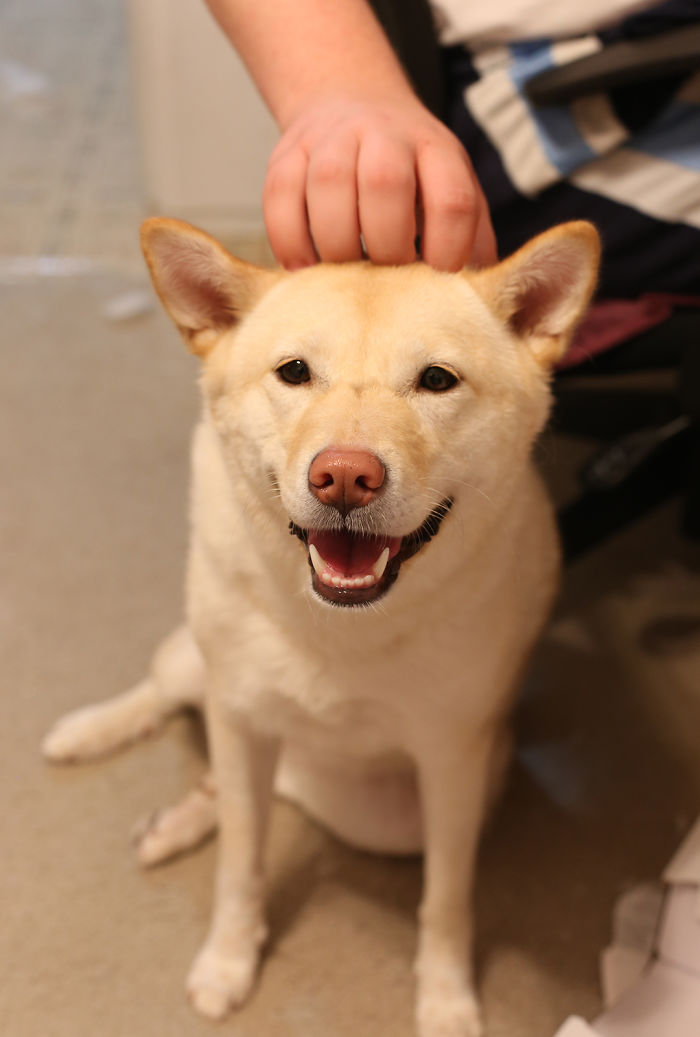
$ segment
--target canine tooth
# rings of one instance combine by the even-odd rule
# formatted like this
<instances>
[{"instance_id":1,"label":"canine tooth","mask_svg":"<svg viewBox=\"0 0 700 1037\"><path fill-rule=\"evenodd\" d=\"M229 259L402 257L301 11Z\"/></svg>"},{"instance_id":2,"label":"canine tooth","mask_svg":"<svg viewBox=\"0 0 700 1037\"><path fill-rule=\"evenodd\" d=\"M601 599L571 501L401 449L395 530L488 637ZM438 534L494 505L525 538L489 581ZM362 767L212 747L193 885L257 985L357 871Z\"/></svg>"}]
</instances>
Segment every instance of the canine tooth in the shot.
<instances>
[{"instance_id":1,"label":"canine tooth","mask_svg":"<svg viewBox=\"0 0 700 1037\"><path fill-rule=\"evenodd\" d=\"M309 554L314 570L319 576L323 575L326 565L315 545L311 544L309 547Z\"/></svg>"},{"instance_id":2,"label":"canine tooth","mask_svg":"<svg viewBox=\"0 0 700 1037\"><path fill-rule=\"evenodd\" d=\"M362 586L367 587L371 586L377 581L374 575L369 574L362 578L361 583Z\"/></svg>"},{"instance_id":3,"label":"canine tooth","mask_svg":"<svg viewBox=\"0 0 700 1037\"><path fill-rule=\"evenodd\" d=\"M372 568L372 573L377 581L382 578L387 565L389 557L389 548L387 545L383 550L374 566Z\"/></svg>"}]
</instances>

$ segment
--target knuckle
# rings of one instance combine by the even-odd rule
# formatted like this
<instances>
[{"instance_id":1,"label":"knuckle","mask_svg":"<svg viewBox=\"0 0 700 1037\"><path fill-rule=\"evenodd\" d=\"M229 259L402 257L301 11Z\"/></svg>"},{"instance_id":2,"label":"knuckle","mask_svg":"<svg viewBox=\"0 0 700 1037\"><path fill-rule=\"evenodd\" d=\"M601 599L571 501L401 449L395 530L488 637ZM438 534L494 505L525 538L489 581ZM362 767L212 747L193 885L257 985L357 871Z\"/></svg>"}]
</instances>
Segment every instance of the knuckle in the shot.
<instances>
[{"instance_id":1,"label":"knuckle","mask_svg":"<svg viewBox=\"0 0 700 1037\"><path fill-rule=\"evenodd\" d=\"M300 182L303 181L304 167L303 155L288 154L269 162L265 177L263 192L265 197L284 195L297 190Z\"/></svg>"},{"instance_id":2,"label":"knuckle","mask_svg":"<svg viewBox=\"0 0 700 1037\"><path fill-rule=\"evenodd\" d=\"M296 178L293 179L290 175L280 168L269 169L265 178L263 192L265 198L286 194L291 190L296 182Z\"/></svg>"},{"instance_id":3,"label":"knuckle","mask_svg":"<svg viewBox=\"0 0 700 1037\"><path fill-rule=\"evenodd\" d=\"M363 184L369 191L384 194L402 194L413 189L415 181L412 168L407 165L396 163L384 163L380 162L373 165L363 172Z\"/></svg>"},{"instance_id":4,"label":"knuckle","mask_svg":"<svg viewBox=\"0 0 700 1037\"><path fill-rule=\"evenodd\" d=\"M457 220L470 221L476 219L478 208L478 201L475 193L466 189L454 189L447 191L442 191L432 202L431 208L433 216L446 222L453 222Z\"/></svg>"},{"instance_id":5,"label":"knuckle","mask_svg":"<svg viewBox=\"0 0 700 1037\"><path fill-rule=\"evenodd\" d=\"M322 185L333 185L345 182L353 175L354 171L350 163L335 155L322 155L313 159L311 164L310 173L317 182Z\"/></svg>"}]
</instances>

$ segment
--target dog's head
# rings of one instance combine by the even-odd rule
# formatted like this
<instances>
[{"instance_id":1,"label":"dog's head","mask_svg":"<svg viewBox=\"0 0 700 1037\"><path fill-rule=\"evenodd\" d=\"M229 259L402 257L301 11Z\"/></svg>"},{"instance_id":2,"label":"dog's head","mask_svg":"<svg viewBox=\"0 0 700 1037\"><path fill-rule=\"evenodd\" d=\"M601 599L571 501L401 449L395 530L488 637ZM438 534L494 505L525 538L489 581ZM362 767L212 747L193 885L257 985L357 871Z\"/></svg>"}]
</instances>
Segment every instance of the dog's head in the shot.
<instances>
[{"instance_id":1,"label":"dog's head","mask_svg":"<svg viewBox=\"0 0 700 1037\"><path fill-rule=\"evenodd\" d=\"M156 289L190 349L203 360L203 391L234 479L244 479L265 512L273 507L278 521L288 524L308 551L311 584L318 597L337 605L364 605L381 597L395 581L404 562L424 549L451 510L461 509L464 523L487 524L528 460L532 442L548 416L550 369L564 352L595 284L599 245L596 231L587 223L568 224L541 235L509 259L487 270L445 274L418 263L403 267L376 267L368 263L320 265L293 273L261 269L234 258L205 233L176 220L151 219L142 226L142 244Z\"/></svg>"}]
</instances>

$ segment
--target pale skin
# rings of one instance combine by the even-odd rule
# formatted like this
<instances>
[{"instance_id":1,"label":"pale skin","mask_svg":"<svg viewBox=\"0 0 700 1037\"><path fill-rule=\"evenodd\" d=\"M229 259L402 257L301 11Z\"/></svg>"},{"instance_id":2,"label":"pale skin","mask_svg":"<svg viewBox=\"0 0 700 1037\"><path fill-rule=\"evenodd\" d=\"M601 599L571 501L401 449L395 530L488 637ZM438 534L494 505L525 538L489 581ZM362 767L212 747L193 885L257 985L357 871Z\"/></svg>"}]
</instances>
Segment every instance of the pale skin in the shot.
<instances>
[{"instance_id":1,"label":"pale skin","mask_svg":"<svg viewBox=\"0 0 700 1037\"><path fill-rule=\"evenodd\" d=\"M263 195L266 231L275 256L286 269L298 269L321 260L334 262L360 259L365 254L376 263L399 264L416 260L415 238L421 234L421 258L438 269L456 271L467 265L486 266L496 261L496 245L485 198L461 142L419 101L370 7L361 0L205 0L247 66L280 129L281 137L269 160Z\"/></svg>"}]
</instances>

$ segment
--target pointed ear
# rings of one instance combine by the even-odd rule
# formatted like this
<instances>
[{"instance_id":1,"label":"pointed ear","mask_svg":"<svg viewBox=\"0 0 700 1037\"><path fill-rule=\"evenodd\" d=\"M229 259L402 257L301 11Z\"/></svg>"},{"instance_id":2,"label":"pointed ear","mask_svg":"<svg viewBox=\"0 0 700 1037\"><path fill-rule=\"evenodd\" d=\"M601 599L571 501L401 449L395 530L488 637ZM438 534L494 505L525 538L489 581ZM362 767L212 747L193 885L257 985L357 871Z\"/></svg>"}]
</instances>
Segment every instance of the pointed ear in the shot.
<instances>
[{"instance_id":1,"label":"pointed ear","mask_svg":"<svg viewBox=\"0 0 700 1037\"><path fill-rule=\"evenodd\" d=\"M597 231L590 223L579 221L558 226L538 236L497 266L481 271L470 277L473 285L495 314L529 345L539 362L546 367L552 367L563 355L592 295L596 282L600 253L600 243Z\"/></svg>"},{"instance_id":2,"label":"pointed ear","mask_svg":"<svg viewBox=\"0 0 700 1037\"><path fill-rule=\"evenodd\" d=\"M204 232L182 221L172 219L150 218L143 223L141 229L141 245L156 290L166 310L180 331L189 349L198 356L204 357L216 343L224 331L236 325L278 277L277 273L251 265L233 257L214 239Z\"/></svg>"}]
</instances>

